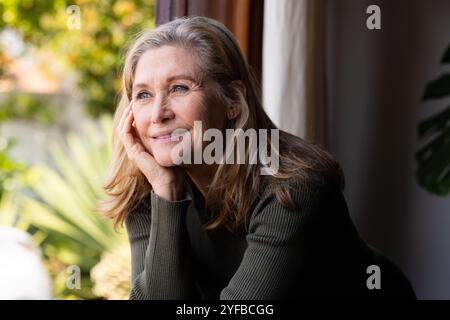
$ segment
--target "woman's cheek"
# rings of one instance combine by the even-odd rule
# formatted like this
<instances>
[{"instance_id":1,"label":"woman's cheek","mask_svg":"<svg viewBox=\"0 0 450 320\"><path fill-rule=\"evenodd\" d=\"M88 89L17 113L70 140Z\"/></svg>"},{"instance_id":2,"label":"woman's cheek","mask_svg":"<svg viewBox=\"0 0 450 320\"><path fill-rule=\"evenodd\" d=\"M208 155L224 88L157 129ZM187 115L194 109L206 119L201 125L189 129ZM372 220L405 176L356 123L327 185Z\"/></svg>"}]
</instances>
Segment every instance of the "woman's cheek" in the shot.
<instances>
[{"instance_id":1,"label":"woman's cheek","mask_svg":"<svg viewBox=\"0 0 450 320\"><path fill-rule=\"evenodd\" d=\"M153 155L153 153L150 143L144 143L144 147L148 153L151 153L149 154Z\"/></svg>"},{"instance_id":2,"label":"woman's cheek","mask_svg":"<svg viewBox=\"0 0 450 320\"><path fill-rule=\"evenodd\" d=\"M179 100L177 104L177 109L179 113L183 113L185 118L189 118L192 122L195 120L201 120L202 117L207 108L204 103L204 99L200 93L195 92L188 95Z\"/></svg>"},{"instance_id":3,"label":"woman's cheek","mask_svg":"<svg viewBox=\"0 0 450 320\"><path fill-rule=\"evenodd\" d=\"M138 121L136 121L135 126L136 132L140 141L143 145L146 150L150 153L152 153L151 151L150 140L152 138L147 135L148 129L147 125Z\"/></svg>"}]
</instances>

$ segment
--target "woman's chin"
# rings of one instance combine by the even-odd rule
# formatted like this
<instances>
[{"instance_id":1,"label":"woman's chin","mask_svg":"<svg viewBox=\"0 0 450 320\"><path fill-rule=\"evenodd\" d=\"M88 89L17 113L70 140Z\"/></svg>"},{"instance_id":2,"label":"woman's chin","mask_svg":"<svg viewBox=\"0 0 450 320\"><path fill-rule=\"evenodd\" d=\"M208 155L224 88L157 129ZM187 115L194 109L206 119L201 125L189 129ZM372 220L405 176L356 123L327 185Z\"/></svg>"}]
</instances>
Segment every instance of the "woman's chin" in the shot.
<instances>
[{"instance_id":1,"label":"woman's chin","mask_svg":"<svg viewBox=\"0 0 450 320\"><path fill-rule=\"evenodd\" d=\"M164 167L171 167L175 166L175 165L170 156L162 155L155 155L154 157L156 162L161 166Z\"/></svg>"}]
</instances>

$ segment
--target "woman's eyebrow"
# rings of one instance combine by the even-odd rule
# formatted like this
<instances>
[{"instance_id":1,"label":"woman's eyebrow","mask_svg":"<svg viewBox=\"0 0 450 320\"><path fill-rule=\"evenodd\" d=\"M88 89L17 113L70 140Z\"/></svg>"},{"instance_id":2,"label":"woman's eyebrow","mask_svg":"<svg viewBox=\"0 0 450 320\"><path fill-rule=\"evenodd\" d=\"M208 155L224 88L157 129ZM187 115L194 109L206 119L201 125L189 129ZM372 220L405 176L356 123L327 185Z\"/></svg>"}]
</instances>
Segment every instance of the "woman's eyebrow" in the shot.
<instances>
[{"instance_id":1,"label":"woman's eyebrow","mask_svg":"<svg viewBox=\"0 0 450 320\"><path fill-rule=\"evenodd\" d=\"M141 88L147 88L147 84L145 83L137 83L139 84L134 84L132 88L132 90L133 92Z\"/></svg>"},{"instance_id":2,"label":"woman's eyebrow","mask_svg":"<svg viewBox=\"0 0 450 320\"><path fill-rule=\"evenodd\" d=\"M185 74L179 74L181 75L176 75L168 77L166 80L167 83L172 82L170 81L178 80L182 79L197 83L197 82L192 76ZM134 84L132 90L135 91L141 88L146 88L149 86L145 83L136 83L138 84Z\"/></svg>"},{"instance_id":3,"label":"woman's eyebrow","mask_svg":"<svg viewBox=\"0 0 450 320\"><path fill-rule=\"evenodd\" d=\"M167 82L172 82L170 81L182 79L189 80L193 82L197 82L196 81L192 76L185 74L179 74L181 75L177 75L171 76L167 78Z\"/></svg>"}]
</instances>

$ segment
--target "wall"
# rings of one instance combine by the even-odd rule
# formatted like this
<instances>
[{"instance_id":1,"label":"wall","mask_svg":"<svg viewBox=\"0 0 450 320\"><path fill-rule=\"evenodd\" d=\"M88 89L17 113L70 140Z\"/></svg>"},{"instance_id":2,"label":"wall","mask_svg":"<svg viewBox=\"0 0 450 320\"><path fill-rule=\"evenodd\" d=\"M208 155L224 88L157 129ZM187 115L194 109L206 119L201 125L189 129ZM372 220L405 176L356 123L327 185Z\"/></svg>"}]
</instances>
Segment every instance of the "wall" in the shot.
<instances>
[{"instance_id":1,"label":"wall","mask_svg":"<svg viewBox=\"0 0 450 320\"><path fill-rule=\"evenodd\" d=\"M69 96L65 94L54 94L49 102L54 107L60 108L60 114L53 125L43 124L30 119L10 119L0 124L0 136L3 139L13 139L16 143L11 149L10 155L14 159L29 164L41 164L53 165L48 148L54 143L61 145L66 145L66 135L71 132L78 133L82 132L82 124L90 120L84 113L79 99L73 95ZM0 99L2 99L6 93L0 93Z\"/></svg>"},{"instance_id":2,"label":"wall","mask_svg":"<svg viewBox=\"0 0 450 320\"><path fill-rule=\"evenodd\" d=\"M363 238L378 248L399 265L410 279L419 298L430 299L450 299L450 196L443 198L429 194L418 186L414 177L415 164L414 154L418 146L416 128L418 120L449 105L448 101L420 103L425 84L450 68L440 66L439 62L445 49L450 43L450 0L380 1L352 0L328 1L326 3L327 98L329 143L328 147L336 156L343 166L347 181L345 195L353 218ZM382 29L373 31L366 29L366 7L376 3L381 9Z\"/></svg>"}]
</instances>

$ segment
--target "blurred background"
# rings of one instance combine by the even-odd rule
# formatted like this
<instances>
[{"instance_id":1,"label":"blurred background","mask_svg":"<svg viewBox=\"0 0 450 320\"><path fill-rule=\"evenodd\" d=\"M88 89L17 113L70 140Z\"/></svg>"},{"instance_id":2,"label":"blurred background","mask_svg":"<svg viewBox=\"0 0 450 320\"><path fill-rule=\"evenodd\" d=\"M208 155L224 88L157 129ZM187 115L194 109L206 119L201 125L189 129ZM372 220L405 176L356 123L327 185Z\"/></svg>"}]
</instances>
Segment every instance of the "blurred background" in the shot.
<instances>
[{"instance_id":1,"label":"blurred background","mask_svg":"<svg viewBox=\"0 0 450 320\"><path fill-rule=\"evenodd\" d=\"M0 0L0 225L0 269L12 273L0 272L0 284L21 276L6 265L13 254L7 243L18 243L20 248L38 255L51 283L51 295L43 289L41 298L68 299L127 299L130 288L130 255L125 230L114 231L111 223L95 211L95 202L104 196L101 189L111 156L111 122L120 87L120 68L125 46L136 32L187 15L205 15L223 22L236 36L261 86L264 105L271 118L283 129L326 147L342 164L346 178L345 195L351 215L362 237L389 257L404 271L420 299L450 299L450 149L450 2L446 0L376 0L128 0L74 1ZM30 267L38 260L30 258Z\"/></svg>"}]
</instances>

